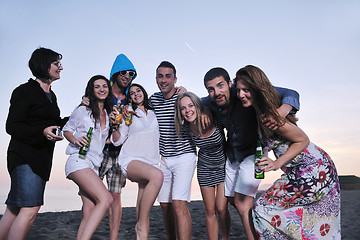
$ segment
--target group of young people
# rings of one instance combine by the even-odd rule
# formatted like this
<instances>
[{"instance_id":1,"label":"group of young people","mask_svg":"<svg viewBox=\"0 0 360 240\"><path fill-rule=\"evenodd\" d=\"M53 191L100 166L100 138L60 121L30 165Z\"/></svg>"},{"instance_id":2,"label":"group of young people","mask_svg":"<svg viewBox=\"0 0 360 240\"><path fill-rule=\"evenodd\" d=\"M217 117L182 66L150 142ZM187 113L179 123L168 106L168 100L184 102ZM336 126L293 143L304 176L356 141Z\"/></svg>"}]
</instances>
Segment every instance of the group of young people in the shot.
<instances>
[{"instance_id":1,"label":"group of young people","mask_svg":"<svg viewBox=\"0 0 360 240\"><path fill-rule=\"evenodd\" d=\"M81 222L76 239L90 239L105 214L109 210L110 239L117 239L121 218L121 188L125 186L125 178L138 183L138 194L136 207L137 221L135 229L137 239L147 239L149 232L149 213L156 199L160 202L167 239L191 239L192 223L189 210L191 183L195 168L205 207L206 226L209 239L218 239L220 227L222 239L230 239L231 216L228 210L228 202L238 210L248 239L340 239L340 190L335 166L331 159L322 149L311 143L305 133L297 127L295 114L299 109L299 97L296 91L283 88L273 87L263 71L257 67L249 65L242 68L237 72L233 84L227 71L219 67L213 68L204 75L204 85L209 95L201 99L195 94L177 86L176 69L172 63L163 60L156 70L156 82L160 91L148 97L146 90L140 85L132 82L138 74L131 61L123 54L118 55L111 69L110 80L100 75L93 76L88 82L82 103L74 110L69 119L61 119L55 96L50 87L51 83L60 78L62 55L49 49L39 48L32 55L28 65L36 79L17 87L12 94L6 128L11 137L8 152L8 168L11 178L11 188L6 202L7 208L0 222L0 239L24 239L43 203L44 188L50 174L54 143L64 138L53 131L60 127L69 143L66 152L69 156L65 166L66 176L79 186L79 194L83 202ZM282 169L285 173L254 203L260 180L254 178L254 153L259 139L264 150L273 150L277 159L262 158L258 166L266 172ZM124 120L119 126L113 124L117 114L114 107L119 100L125 106L131 101L133 110L130 114L124 106L124 115L133 114L132 125L126 124ZM89 149L85 157L79 156L79 149L89 143L86 134L91 126L93 130ZM105 175L107 180L108 190L102 182Z\"/></svg>"}]
</instances>

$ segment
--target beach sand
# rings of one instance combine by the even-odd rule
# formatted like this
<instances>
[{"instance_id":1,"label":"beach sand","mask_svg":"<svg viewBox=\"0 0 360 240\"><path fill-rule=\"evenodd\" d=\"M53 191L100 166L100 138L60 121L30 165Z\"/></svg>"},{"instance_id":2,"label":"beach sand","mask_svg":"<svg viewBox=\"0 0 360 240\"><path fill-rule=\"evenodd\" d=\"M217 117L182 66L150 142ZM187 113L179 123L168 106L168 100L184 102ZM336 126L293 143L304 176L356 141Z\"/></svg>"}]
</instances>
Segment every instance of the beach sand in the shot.
<instances>
[{"instance_id":1,"label":"beach sand","mask_svg":"<svg viewBox=\"0 0 360 240\"><path fill-rule=\"evenodd\" d=\"M48 239L76 239L76 233L81 219L81 215L80 211L70 211L66 212L55 212L39 213L32 227L29 232L27 239L37 240ZM341 199L342 239L353 240L360 239L360 190L341 190ZM205 223L204 206L202 201L194 201L189 204L189 208L192 218L192 239L207 239ZM136 223L135 208L123 208L123 214L118 239L135 239L134 232L134 228ZM167 239L163 225L161 210L159 206L153 206L150 218L150 232L149 239ZM246 239L244 233L239 215L233 207L229 206L232 220L231 231L231 239ZM92 239L109 239L109 231L107 221L107 215L100 224Z\"/></svg>"}]
</instances>

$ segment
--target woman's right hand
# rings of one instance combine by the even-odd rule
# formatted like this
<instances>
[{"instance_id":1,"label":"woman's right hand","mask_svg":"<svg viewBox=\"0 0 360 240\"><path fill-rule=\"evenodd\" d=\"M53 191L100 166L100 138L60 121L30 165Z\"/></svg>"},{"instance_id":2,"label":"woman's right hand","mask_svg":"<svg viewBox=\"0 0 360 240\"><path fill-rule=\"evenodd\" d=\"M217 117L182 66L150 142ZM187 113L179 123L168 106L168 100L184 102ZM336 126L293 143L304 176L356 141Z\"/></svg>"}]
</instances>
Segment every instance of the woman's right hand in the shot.
<instances>
[{"instance_id":1,"label":"woman's right hand","mask_svg":"<svg viewBox=\"0 0 360 240\"><path fill-rule=\"evenodd\" d=\"M78 138L75 138L75 139L72 143L77 146L82 147L88 144L88 139L86 135Z\"/></svg>"},{"instance_id":2,"label":"woman's right hand","mask_svg":"<svg viewBox=\"0 0 360 240\"><path fill-rule=\"evenodd\" d=\"M265 172L274 171L278 170L281 166L276 160L273 160L268 157L265 157L259 160L258 166L260 166L260 169L264 171Z\"/></svg>"}]
</instances>

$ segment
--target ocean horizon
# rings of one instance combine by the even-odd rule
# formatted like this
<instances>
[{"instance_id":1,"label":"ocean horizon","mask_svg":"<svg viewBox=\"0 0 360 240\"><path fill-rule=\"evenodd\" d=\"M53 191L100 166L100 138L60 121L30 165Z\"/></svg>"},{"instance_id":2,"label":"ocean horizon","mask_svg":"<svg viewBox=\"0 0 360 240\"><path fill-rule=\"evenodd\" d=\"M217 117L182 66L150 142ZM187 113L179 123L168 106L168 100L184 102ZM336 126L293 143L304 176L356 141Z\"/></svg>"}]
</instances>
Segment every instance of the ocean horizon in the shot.
<instances>
[{"instance_id":1,"label":"ocean horizon","mask_svg":"<svg viewBox=\"0 0 360 240\"><path fill-rule=\"evenodd\" d=\"M78 194L78 189L75 183L73 187L57 187L51 186L45 188L44 199L44 205L40 209L39 213L50 212L57 212L68 211L81 210L82 204L81 198ZM122 191L121 198L122 203L122 207L136 207L137 189L137 184L133 183L128 180L125 187ZM5 203L9 190L10 186L5 187L0 185L0 215L3 215L6 209ZM191 201L203 200L202 198L199 186L193 182L192 186L191 197ZM268 184L264 184L259 186L259 191L266 189L268 186ZM156 200L153 206L160 205Z\"/></svg>"},{"instance_id":2,"label":"ocean horizon","mask_svg":"<svg viewBox=\"0 0 360 240\"><path fill-rule=\"evenodd\" d=\"M40 209L39 213L50 212L57 212L68 211L81 210L82 204L81 198L78 194L78 189L75 183L73 187L46 187L44 195L44 205ZM123 188L121 196L122 207L136 207L137 189L137 184L127 181L127 185ZM5 187L1 186L0 189L0 215L3 215L6 209L5 201L6 201L10 186ZM197 186L193 187L191 194L191 200L202 200L201 194L199 189ZM153 205L160 205L157 201Z\"/></svg>"}]
</instances>

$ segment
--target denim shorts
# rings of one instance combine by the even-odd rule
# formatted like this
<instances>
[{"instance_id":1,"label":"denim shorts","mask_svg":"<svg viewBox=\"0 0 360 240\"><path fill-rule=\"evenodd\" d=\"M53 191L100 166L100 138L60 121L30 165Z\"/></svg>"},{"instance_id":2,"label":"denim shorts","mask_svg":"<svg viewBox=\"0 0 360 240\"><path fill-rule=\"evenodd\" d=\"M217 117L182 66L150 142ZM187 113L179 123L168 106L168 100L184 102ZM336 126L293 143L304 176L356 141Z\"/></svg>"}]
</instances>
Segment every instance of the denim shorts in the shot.
<instances>
[{"instance_id":1,"label":"denim shorts","mask_svg":"<svg viewBox=\"0 0 360 240\"><path fill-rule=\"evenodd\" d=\"M10 178L11 176L11 188L6 201L5 204L9 206L16 207L32 207L39 206L43 205L44 199L44 193L46 182L41 177L34 173L28 164L24 164L16 167L11 173Z\"/></svg>"}]
</instances>

